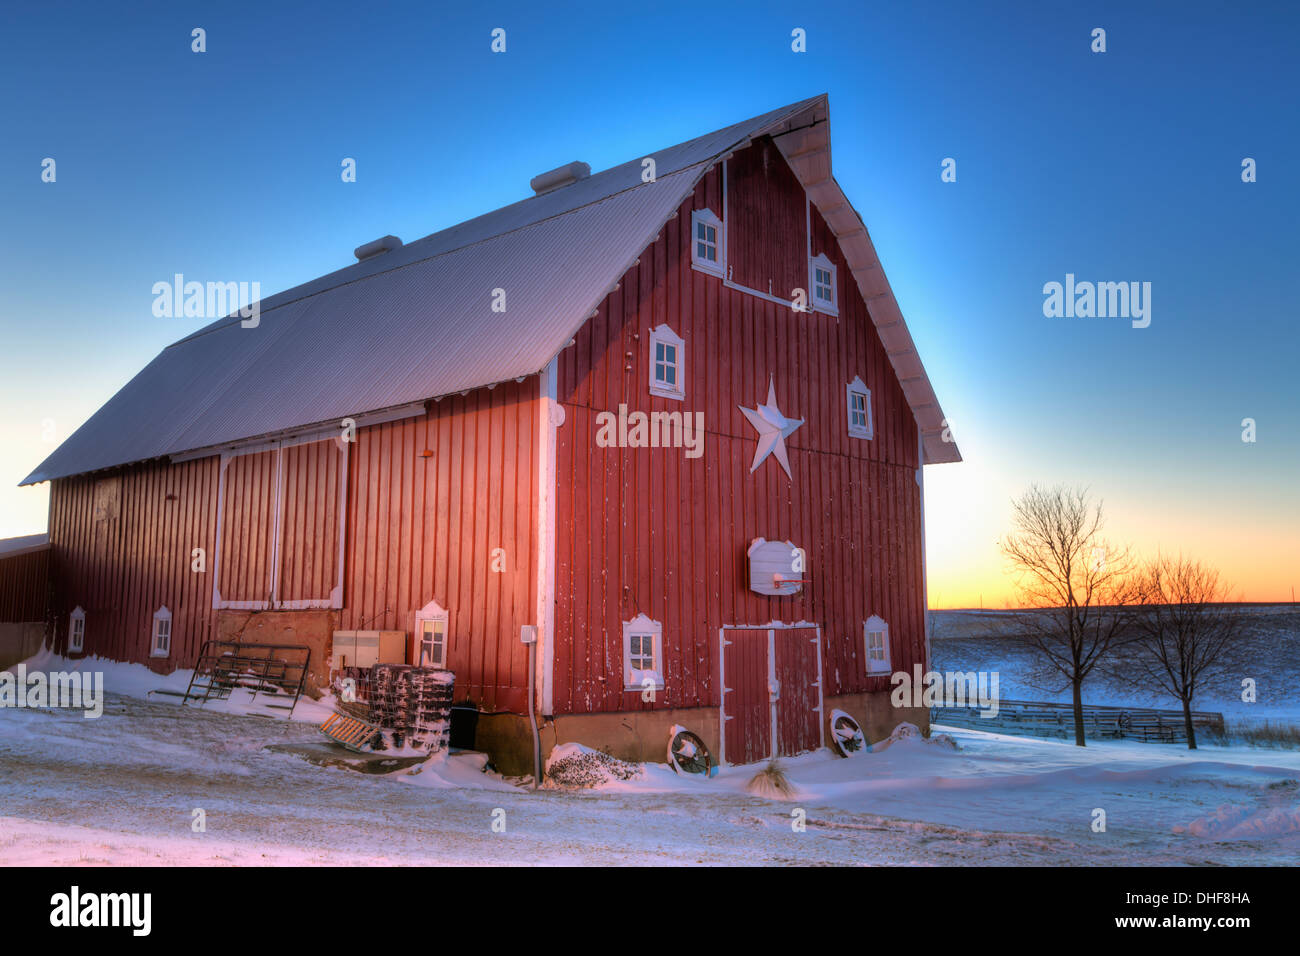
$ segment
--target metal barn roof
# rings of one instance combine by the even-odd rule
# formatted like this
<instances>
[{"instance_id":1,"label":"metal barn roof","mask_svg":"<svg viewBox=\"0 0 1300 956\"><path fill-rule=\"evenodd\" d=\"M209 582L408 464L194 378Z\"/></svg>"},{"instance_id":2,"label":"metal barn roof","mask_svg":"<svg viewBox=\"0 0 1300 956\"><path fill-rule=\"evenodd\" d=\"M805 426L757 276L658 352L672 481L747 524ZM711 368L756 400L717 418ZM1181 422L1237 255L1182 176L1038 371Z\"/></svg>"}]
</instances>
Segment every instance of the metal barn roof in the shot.
<instances>
[{"instance_id":1,"label":"metal barn roof","mask_svg":"<svg viewBox=\"0 0 1300 956\"><path fill-rule=\"evenodd\" d=\"M642 157L481 216L262 300L258 326L244 329L238 315L219 320L167 347L23 480L24 485L322 424L538 373L565 346L714 163L760 134L793 131L804 155L786 154L802 180L810 160L829 174L828 106L821 95L649 155L655 159L657 180L642 183ZM954 444L937 442L938 404L920 366L895 304L889 316L895 339L885 343L922 426L927 461L960 460ZM506 312L492 312L493 289L506 290ZM833 229L839 230L813 190L818 183L804 182ZM812 139L796 131L817 119ZM860 286L859 264L845 247ZM873 320L880 304L869 299ZM861 262L869 274L879 263Z\"/></svg>"}]
</instances>

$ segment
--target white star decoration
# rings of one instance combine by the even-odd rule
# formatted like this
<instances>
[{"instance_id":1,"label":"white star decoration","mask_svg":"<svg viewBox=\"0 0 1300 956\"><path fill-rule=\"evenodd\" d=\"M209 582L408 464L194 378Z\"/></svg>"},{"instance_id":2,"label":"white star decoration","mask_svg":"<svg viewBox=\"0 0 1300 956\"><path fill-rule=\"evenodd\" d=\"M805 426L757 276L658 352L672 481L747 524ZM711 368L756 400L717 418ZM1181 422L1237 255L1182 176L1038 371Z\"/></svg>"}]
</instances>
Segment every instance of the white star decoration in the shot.
<instances>
[{"instance_id":1,"label":"white star decoration","mask_svg":"<svg viewBox=\"0 0 1300 956\"><path fill-rule=\"evenodd\" d=\"M786 418L777 407L773 381L770 378L767 403L750 409L738 406L748 420L758 432L759 438L751 469L752 474L769 455L775 452L778 461L786 472L788 478L792 478L784 440L805 422L803 420Z\"/></svg>"}]
</instances>

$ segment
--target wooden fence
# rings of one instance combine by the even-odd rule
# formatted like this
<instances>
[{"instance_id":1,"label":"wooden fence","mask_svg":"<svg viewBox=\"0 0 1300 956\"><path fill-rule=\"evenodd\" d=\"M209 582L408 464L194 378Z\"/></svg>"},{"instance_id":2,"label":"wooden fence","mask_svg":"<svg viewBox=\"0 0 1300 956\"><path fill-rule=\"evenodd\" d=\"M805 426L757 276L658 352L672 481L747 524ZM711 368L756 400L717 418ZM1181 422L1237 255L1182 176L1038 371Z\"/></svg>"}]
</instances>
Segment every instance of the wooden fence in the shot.
<instances>
[{"instance_id":1,"label":"wooden fence","mask_svg":"<svg viewBox=\"0 0 1300 956\"><path fill-rule=\"evenodd\" d=\"M1067 703L1009 700L1000 700L996 717L982 717L983 709L965 704L931 708L931 722L986 731L1072 739L1074 735L1073 705ZM1130 707L1083 705L1084 738L1103 739L1131 739L1147 742L1172 743L1187 742L1182 711ZM1221 713L1192 711L1191 718L1199 740L1202 734L1208 739L1221 738L1224 733L1224 719Z\"/></svg>"}]
</instances>

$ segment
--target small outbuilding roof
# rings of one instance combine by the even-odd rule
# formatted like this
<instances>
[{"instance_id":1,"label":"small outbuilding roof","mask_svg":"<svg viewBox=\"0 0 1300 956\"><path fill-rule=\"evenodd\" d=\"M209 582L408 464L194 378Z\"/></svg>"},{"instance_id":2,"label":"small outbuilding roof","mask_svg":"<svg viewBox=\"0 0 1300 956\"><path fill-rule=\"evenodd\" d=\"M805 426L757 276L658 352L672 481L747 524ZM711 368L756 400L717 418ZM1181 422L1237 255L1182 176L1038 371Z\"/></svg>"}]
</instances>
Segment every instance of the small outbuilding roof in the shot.
<instances>
[{"instance_id":1,"label":"small outbuilding roof","mask_svg":"<svg viewBox=\"0 0 1300 956\"><path fill-rule=\"evenodd\" d=\"M758 136L784 134L777 143L840 241L922 430L927 462L960 460L955 444L940 440L943 416L859 217L830 175L828 101L821 95L642 157L461 223L262 300L257 325L246 327L238 314L217 321L167 347L23 480L24 485L321 425L538 373L567 344L712 165ZM655 159L655 181L641 181L644 157ZM496 289L505 290L505 311L493 311Z\"/></svg>"},{"instance_id":2,"label":"small outbuilding roof","mask_svg":"<svg viewBox=\"0 0 1300 956\"><path fill-rule=\"evenodd\" d=\"M42 550L49 547L49 535L43 533L0 539L0 558L17 556Z\"/></svg>"}]
</instances>

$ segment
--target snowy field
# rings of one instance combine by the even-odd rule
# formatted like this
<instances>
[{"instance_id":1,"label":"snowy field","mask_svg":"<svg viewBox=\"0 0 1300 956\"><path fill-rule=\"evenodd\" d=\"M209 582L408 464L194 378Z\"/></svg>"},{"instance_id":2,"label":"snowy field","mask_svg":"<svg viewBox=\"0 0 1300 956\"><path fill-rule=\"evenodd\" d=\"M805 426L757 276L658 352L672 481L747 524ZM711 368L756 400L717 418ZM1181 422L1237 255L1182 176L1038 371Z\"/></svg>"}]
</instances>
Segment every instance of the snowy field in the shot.
<instances>
[{"instance_id":1,"label":"snowy field","mask_svg":"<svg viewBox=\"0 0 1300 956\"><path fill-rule=\"evenodd\" d=\"M1195 709L1222 712L1229 723L1285 722L1300 725L1300 611L1292 605L1257 605L1242 609L1245 620L1242 635L1226 657L1226 672L1204 689L1195 702ZM1071 693L1057 674L1041 672L1041 655L1019 638L1021 615L1014 611L961 610L931 612L933 665L937 671L997 671L1000 676L1000 693L1003 698L1069 702ZM1180 710L1181 705L1168 695L1134 686L1099 668L1084 685L1084 703ZM1255 680L1257 700L1251 704L1241 700L1242 678Z\"/></svg>"},{"instance_id":2,"label":"snowy field","mask_svg":"<svg viewBox=\"0 0 1300 956\"><path fill-rule=\"evenodd\" d=\"M764 799L744 790L756 767L730 769L709 780L678 777L664 766L646 766L632 779L589 790L528 789L481 771L471 759L444 759L423 766L418 774L369 775L318 765L267 746L320 741L314 724L183 708L165 698L133 697L163 682L138 666L107 665L110 693L102 717L89 721L73 710L0 709L0 862L5 864L116 865L366 864L931 865L1294 864L1300 860L1300 751L1207 747L1193 754L1175 746L1114 742L1078 749L1064 742L943 729L955 742L904 739L846 760L823 751L783 762L799 792L790 800ZM194 809L206 813L206 833L191 832ZM1095 808L1106 812L1106 832L1092 832ZM807 815L804 833L792 829L792 810ZM294 716L319 718L320 705L310 705Z\"/></svg>"}]
</instances>

